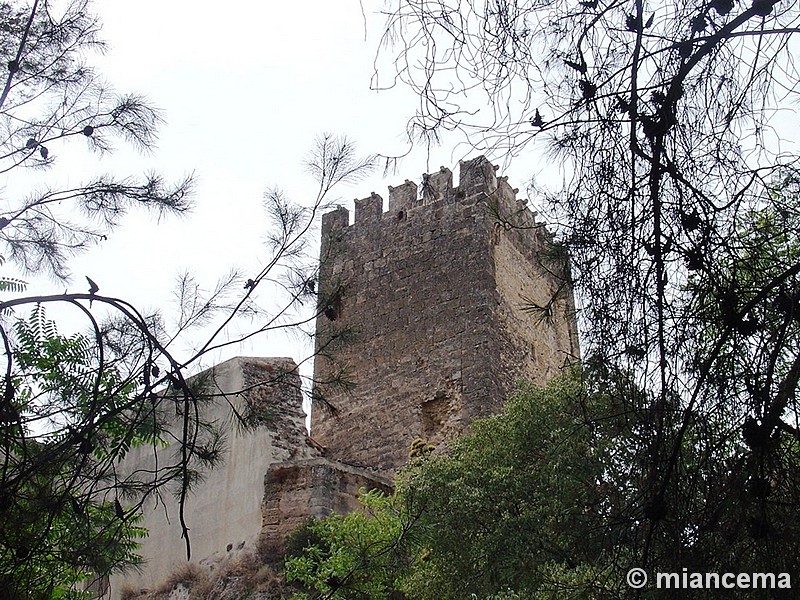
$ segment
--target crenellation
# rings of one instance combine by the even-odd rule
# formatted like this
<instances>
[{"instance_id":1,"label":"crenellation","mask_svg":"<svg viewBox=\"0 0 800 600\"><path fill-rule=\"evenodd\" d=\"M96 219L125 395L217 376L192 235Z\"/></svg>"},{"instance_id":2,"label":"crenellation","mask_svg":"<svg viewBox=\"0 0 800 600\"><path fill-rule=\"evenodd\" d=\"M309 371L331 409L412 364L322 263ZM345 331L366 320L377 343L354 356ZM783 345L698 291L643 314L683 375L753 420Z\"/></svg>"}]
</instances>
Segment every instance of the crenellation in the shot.
<instances>
[{"instance_id":1,"label":"crenellation","mask_svg":"<svg viewBox=\"0 0 800 600\"><path fill-rule=\"evenodd\" d=\"M409 180L405 180L404 184L396 187L389 186L389 202L388 209L398 220L402 220L405 216L406 211L413 207L417 204L418 190L416 183Z\"/></svg>"},{"instance_id":2,"label":"crenellation","mask_svg":"<svg viewBox=\"0 0 800 600\"><path fill-rule=\"evenodd\" d=\"M422 188L423 204L427 205L438 201L452 198L453 194L453 178L451 170L441 165L439 172L428 174L423 174L422 179L423 183Z\"/></svg>"},{"instance_id":3,"label":"crenellation","mask_svg":"<svg viewBox=\"0 0 800 600\"><path fill-rule=\"evenodd\" d=\"M322 219L322 228L321 228L323 240L333 232L338 230L342 230L349 226L349 212L347 208L339 205L336 209L330 212L323 214Z\"/></svg>"},{"instance_id":4,"label":"crenellation","mask_svg":"<svg viewBox=\"0 0 800 600\"><path fill-rule=\"evenodd\" d=\"M497 188L497 184L496 167L489 162L484 156L480 156L473 159L459 162L459 180L458 193L464 197L469 197L482 192L487 195L493 193Z\"/></svg>"},{"instance_id":5,"label":"crenellation","mask_svg":"<svg viewBox=\"0 0 800 600\"><path fill-rule=\"evenodd\" d=\"M527 205L527 200L517 198L520 189L511 187L506 176L500 176L497 180L498 185L497 190L490 200L494 207L497 214L498 225L502 226L508 229L537 229L537 236L544 236L549 244L551 240L544 226L537 227L535 214Z\"/></svg>"},{"instance_id":6,"label":"crenellation","mask_svg":"<svg viewBox=\"0 0 800 600\"><path fill-rule=\"evenodd\" d=\"M366 231L368 235L381 237L376 228L391 226L409 219L415 219L418 210L429 223L436 224L447 218L446 214L461 210L469 212L475 203L484 203L494 210L496 218L504 222L506 226L533 227L535 223L534 215L516 195L519 191L508 183L507 177L496 175L497 167L483 157L460 162L460 181L457 187L453 187L453 172L442 165L437 173L423 174L420 188L415 182L407 180L399 186L388 186L389 193L388 210L384 212L384 199L374 191L368 198L355 199L354 229ZM335 211L323 215L323 236L349 228L349 210L339 206ZM424 235L426 241L443 236L441 227L433 226Z\"/></svg>"},{"instance_id":7,"label":"crenellation","mask_svg":"<svg viewBox=\"0 0 800 600\"><path fill-rule=\"evenodd\" d=\"M312 435L328 448L329 456L356 465L371 466L391 472L406 462L410 443L420 436L435 446L443 446L475 417L495 413L520 377L542 383L577 353L570 288L559 273L563 265L549 260L551 240L543 227L533 227L533 213L515 197L517 192L486 158L461 161L459 186L452 188L452 172L445 168L423 178L422 201L417 196L417 186L410 182L390 189L389 213L373 226L352 226L341 240L339 252L321 265L320 283L335 275L343 285L343 317L332 322L320 316L317 343L346 331L351 341L315 363L315 379L324 381L341 366L347 366L354 386L343 393L333 389L319 391L337 407L333 415L312 407ZM554 317L548 321L525 309L526 297L544 305L561 288L567 291L554 301ZM431 400L438 388L446 389L449 397Z\"/></svg>"},{"instance_id":8,"label":"crenellation","mask_svg":"<svg viewBox=\"0 0 800 600\"><path fill-rule=\"evenodd\" d=\"M228 437L230 461L209 475L208 486L189 502L193 551L213 557L247 544L279 564L287 535L310 518L357 510L359 489L391 490L393 473L407 462L412 442L420 438L440 452L476 418L496 414L521 378L541 385L579 355L568 257L507 180L484 156L460 162L459 186L453 187L453 173L445 167L422 177L422 190L412 181L389 188L388 215L383 212L383 198L375 193L355 201L353 225L347 208L340 207L322 216L322 242L319 274L311 438L303 426L298 368L287 359L237 359L216 369L228 383L221 390L249 390L208 407L226 413L238 401L253 410L255 431L232 431ZM171 558L179 557L180 532L166 540L165 533L177 533L166 524L158 524L142 548L151 563L146 574L165 573Z\"/></svg>"},{"instance_id":9,"label":"crenellation","mask_svg":"<svg viewBox=\"0 0 800 600\"><path fill-rule=\"evenodd\" d=\"M381 220L383 213L383 198L373 191L369 197L355 200L355 215L354 220L356 224L367 223L375 223Z\"/></svg>"}]
</instances>

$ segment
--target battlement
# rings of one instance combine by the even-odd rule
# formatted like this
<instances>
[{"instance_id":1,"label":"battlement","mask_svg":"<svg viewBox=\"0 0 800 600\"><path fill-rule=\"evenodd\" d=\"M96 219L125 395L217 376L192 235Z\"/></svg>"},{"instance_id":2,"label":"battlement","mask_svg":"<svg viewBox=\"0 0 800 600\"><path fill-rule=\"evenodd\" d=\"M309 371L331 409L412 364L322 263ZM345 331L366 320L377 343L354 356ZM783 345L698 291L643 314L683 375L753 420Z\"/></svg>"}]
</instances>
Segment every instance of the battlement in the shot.
<instances>
[{"instance_id":1,"label":"battlement","mask_svg":"<svg viewBox=\"0 0 800 600\"><path fill-rule=\"evenodd\" d=\"M458 187L447 167L423 176L419 185L410 181L390 188L386 212L383 198L375 193L355 201L354 224L343 206L323 216L323 237L317 286L318 310L316 325L311 439L304 428L297 366L289 359L231 359L207 373L212 390L226 400L201 404L205 421L234 424L233 412L246 415L253 427L229 429L226 433L225 460L185 502L185 516L191 527L192 552L210 572L257 550L274 561L283 555L287 535L309 518L357 509L357 489L391 490L394 472L405 464L418 441L442 450L477 418L497 413L520 379L542 385L580 355L567 256L495 167L483 156L460 162ZM148 560L142 573L123 575L128 584L156 587L182 564L183 540L167 517L179 509L167 496L147 508L144 524L151 531L140 550ZM157 460L167 460L174 448L132 448L119 471L152 473ZM121 596L116 579L112 584L115 598Z\"/></svg>"},{"instance_id":2,"label":"battlement","mask_svg":"<svg viewBox=\"0 0 800 600\"><path fill-rule=\"evenodd\" d=\"M353 225L345 207L324 215L320 272L315 368L315 397L326 400L312 405L312 434L327 450L326 457L361 467L375 467L387 473L401 467L415 438L439 447L464 431L471 419L497 412L519 378L542 384L578 355L573 303L566 257L507 181L483 156L460 163L458 186L449 168L423 175L420 185L410 181L389 189L388 210L379 194L356 200ZM339 378L353 385L336 385Z\"/></svg>"},{"instance_id":3,"label":"battlement","mask_svg":"<svg viewBox=\"0 0 800 600\"><path fill-rule=\"evenodd\" d=\"M493 165L483 156L459 162L459 185L454 187L452 170L442 166L438 172L422 175L421 186L409 180L396 187L388 186L388 209L384 212L384 198L373 191L369 197L354 200L354 225L373 225L383 221L403 221L414 216L419 208L437 205L473 204L483 201L490 205L494 204L505 217L513 215L515 225L529 227L535 224L535 215L527 207L525 201L516 200L518 189L512 188L504 176L497 176L498 166ZM322 236L350 227L350 211L342 206L322 216Z\"/></svg>"}]
</instances>

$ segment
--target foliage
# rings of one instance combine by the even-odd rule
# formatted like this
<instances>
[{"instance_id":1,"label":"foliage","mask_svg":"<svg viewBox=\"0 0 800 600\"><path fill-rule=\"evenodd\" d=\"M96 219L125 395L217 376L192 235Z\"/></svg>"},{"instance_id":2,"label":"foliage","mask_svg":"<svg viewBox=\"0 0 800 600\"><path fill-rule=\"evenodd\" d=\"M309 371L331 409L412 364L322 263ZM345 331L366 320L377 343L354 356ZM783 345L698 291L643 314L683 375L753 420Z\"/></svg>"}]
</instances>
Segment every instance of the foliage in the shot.
<instances>
[{"instance_id":1,"label":"foliage","mask_svg":"<svg viewBox=\"0 0 800 600\"><path fill-rule=\"evenodd\" d=\"M688 341L697 360L691 367L718 394L724 392L729 400L725 409L734 417L756 416L770 432L778 427L782 417L787 428L797 416L794 400L800 363L796 351L800 330L800 245L795 234L800 223L800 210L797 180L790 176L762 206L752 210L741 218L737 232L729 238L725 255L721 255L716 270L706 277L691 274L685 286L690 293L694 329L692 339ZM714 348L708 357L707 347Z\"/></svg>"},{"instance_id":2,"label":"foliage","mask_svg":"<svg viewBox=\"0 0 800 600\"><path fill-rule=\"evenodd\" d=\"M388 495L376 490L361 493L360 500L366 512L353 512L347 515L335 515L309 523L294 534L294 538L305 538L304 548L287 557L285 568L286 580L299 582L310 591L297 594L293 597L299 600L311 598L344 599L359 598L376 600L388 598L401 585L400 578L410 562L410 549L415 545L407 536L414 522L402 497L395 495Z\"/></svg>"},{"instance_id":3,"label":"foliage","mask_svg":"<svg viewBox=\"0 0 800 600\"><path fill-rule=\"evenodd\" d=\"M534 148L544 149L561 169L563 188L554 193L532 186L570 257L579 308L583 356L606 385L617 385L621 373L646 392L630 399L629 413L639 416L629 459L639 475L619 487L639 492L620 496L630 532L626 553L631 566L662 567L681 557L690 562L760 564L755 548L781 558L795 553L787 532L794 531L790 512L798 506L796 446L800 440L796 402L800 380L797 227L799 173L796 158L782 142L796 137L796 119L780 119L798 93L793 51L800 15L798 2L692 0L684 3L610 0L515 2L392 0L381 55L390 54L393 73L422 96L410 128L421 140L435 139L442 130L457 129L473 147L514 157Z\"/></svg>"},{"instance_id":4,"label":"foliage","mask_svg":"<svg viewBox=\"0 0 800 600\"><path fill-rule=\"evenodd\" d=\"M24 280L9 274L0 276L0 335L5 356L0 378L0 493L3 527L0 536L0 590L29 597L59 598L83 577L102 579L112 571L136 564L136 540L144 533L137 523L145 501L165 504L164 495L177 497L177 515L171 515L190 555L191 545L185 505L191 489L201 481L203 471L219 462L225 442L217 423L208 422L202 409L205 401L231 402L208 378L188 375L201 369L207 356L249 339L286 330L306 334L317 313L306 301L315 297L316 266L306 250L316 219L339 183L356 178L369 169L371 160L358 158L350 141L327 135L318 140L308 164L320 184L316 199L300 206L275 189L265 195L269 249L257 271L244 276L232 269L208 293L190 273L178 277L176 319L141 312L127 301L102 293L102 274L92 274L101 284L87 277L84 291L29 295ZM69 257L107 239L130 209L143 208L158 217L186 214L190 209L191 176L170 186L156 173L137 178L103 175L65 188L46 172L83 143L101 159L121 140L144 151L152 150L162 115L139 94L115 94L87 65L88 54L104 48L88 0L0 2L0 63L8 69L0 79L0 170L8 181L0 203L0 263L28 275L47 275L71 289ZM55 306L81 319L82 333L62 335L44 311ZM126 472L119 462L137 446L140 454L152 456L155 469ZM177 349L202 328L202 339L181 357ZM253 388L285 383L285 372L254 383Z\"/></svg>"},{"instance_id":5,"label":"foliage","mask_svg":"<svg viewBox=\"0 0 800 600\"><path fill-rule=\"evenodd\" d=\"M605 547L605 532L591 529L588 509L596 500L597 488L613 439L606 434L614 421L600 422L604 430L585 427L585 414L597 412L602 399L586 397L578 378L553 381L545 390L528 386L512 398L500 416L474 422L471 433L455 443L450 454L420 460L403 475L401 492L413 494L417 505L423 507L418 524L426 531L427 559L409 584L415 598L463 598L475 594L481 598L510 588L519 592L549 590L555 598L570 585L605 587L604 577L593 570Z\"/></svg>"},{"instance_id":6,"label":"foliage","mask_svg":"<svg viewBox=\"0 0 800 600\"><path fill-rule=\"evenodd\" d=\"M670 417L659 413L657 397L639 390L630 375L598 364L553 379L546 388L523 386L498 416L473 422L471 433L455 442L449 453L420 456L400 474L394 496L367 498L366 506L378 506L378 517L360 513L330 517L311 525L303 553L287 560L287 574L316 592L315 598L385 597L397 589L408 599L519 598L540 600L560 598L635 598L624 577L646 547L654 572L796 572L800 530L792 516L798 499L798 444L788 437L754 460L750 448L734 440L721 445L719 431L730 427L725 413L699 414L678 452L685 469L668 489L654 493L647 456L655 446L650 436L653 420ZM780 460L787 475L780 479L763 468ZM648 597L671 597L671 592L648 588ZM699 597L715 597L719 590L701 590ZM670 421L670 432L682 424Z\"/></svg>"},{"instance_id":7,"label":"foliage","mask_svg":"<svg viewBox=\"0 0 800 600\"><path fill-rule=\"evenodd\" d=\"M625 422L614 409L610 395L588 396L578 376L557 379L545 390L526 385L509 403L501 415L474 422L471 434L457 441L449 455L422 454L398 477L396 492L389 497L373 491L361 497L367 511L335 516L311 523L291 537L304 541L302 554L294 550L286 561L286 579L298 581L315 593L298 598L386 598L393 591L409 598L561 598L573 590L591 591L598 597L618 584L618 575L600 560L611 545L607 533L593 522L593 512L606 501L600 480L622 447L613 435ZM604 416L588 426L587 415L602 412Z\"/></svg>"},{"instance_id":8,"label":"foliage","mask_svg":"<svg viewBox=\"0 0 800 600\"><path fill-rule=\"evenodd\" d=\"M44 307L36 305L28 319L15 321L12 347L15 368L5 378L2 419L2 490L0 494L0 579L11 598L62 598L77 596L78 585L123 565L137 564L136 540L147 533L138 526L141 516L122 510L115 482L104 465L117 462L130 447L151 441L154 434L129 408L135 405L133 385L122 383L115 368L97 369L91 341L79 334L68 337L59 335L54 322L46 318ZM58 423L90 423L92 427L81 430L58 427ZM30 435L29 427L53 432L35 439Z\"/></svg>"},{"instance_id":9,"label":"foliage","mask_svg":"<svg viewBox=\"0 0 800 600\"><path fill-rule=\"evenodd\" d=\"M304 300L313 296L314 265L310 267L305 247L309 231L330 190L330 180L320 181L320 195L313 207L298 207L276 192L268 195L268 214L275 218L269 263L245 282L235 273L225 277L211 294L204 296L190 275L182 276L178 290L179 318L170 332L159 315L143 315L130 304L90 288L89 292L25 297L23 284L9 278L2 286L16 295L0 303L7 320L0 321L0 336L5 343L6 375L0 410L0 443L8 459L0 472L0 483L13 501L23 490L23 482L34 475L62 473L63 483L52 492L59 498L75 498L88 505L112 502L118 519L133 525L146 501L167 494L177 497L177 520L189 555L192 550L185 505L192 488L202 481L202 471L219 463L226 442L219 423L207 421L203 407L206 402L231 402L209 377L186 375L209 353L253 337L291 328L300 331L317 317L313 310L294 312ZM69 563L73 555L62 556L61 568L83 573L91 566L99 568L98 577L136 563L133 538L142 531L93 519L93 525L110 538L102 561L98 558L90 565ZM331 155L344 152L343 158L324 172L335 181L364 171L366 163L353 164L351 143L325 136L316 149ZM44 307L53 304L72 307L89 325L87 333L62 336L46 317ZM181 335L203 326L210 332L188 357L179 361L170 348ZM130 449L139 446L154 458L155 470L125 471L118 466ZM49 546L60 544L47 519L38 525L36 552L29 555L46 566ZM9 590L26 587L19 559L4 572ZM277 371L242 392L260 387L285 386L289 374ZM39 522L41 506L20 501L15 519L28 510L30 522ZM253 329L242 334L232 332L243 316L258 320ZM256 426L258 420L231 407L241 427ZM34 305L28 320L11 320L12 310ZM263 291L270 302L279 301L278 308L262 308L256 300ZM102 307L112 315L101 322L92 309ZM42 568L41 572L60 582L60 570ZM36 459L26 450L32 446L40 449ZM338 165L352 171L337 176ZM15 541L11 539L8 551L13 554Z\"/></svg>"},{"instance_id":10,"label":"foliage","mask_svg":"<svg viewBox=\"0 0 800 600\"><path fill-rule=\"evenodd\" d=\"M7 73L0 81L4 86L0 94L0 174L25 169L46 170L56 164L61 153L67 154L70 143L83 139L91 150L101 155L112 150L115 137L145 150L152 148L161 119L159 112L138 95L113 93L84 62L87 52L102 51L104 44L98 39L99 25L90 10L88 0L74 0L60 4L42 0L35 0L30 6L15 2L0 2L0 62L7 67ZM146 208L158 216L185 213L190 207L188 193L192 185L188 178L171 187L159 175L151 174L138 179L101 176L75 187L58 189L41 186L29 192L18 192L19 199L5 198L0 219L0 246L5 257L27 272L47 271L60 278L67 277L67 256L104 239L109 231L132 206ZM62 211L63 204L69 204L72 210Z\"/></svg>"}]
</instances>

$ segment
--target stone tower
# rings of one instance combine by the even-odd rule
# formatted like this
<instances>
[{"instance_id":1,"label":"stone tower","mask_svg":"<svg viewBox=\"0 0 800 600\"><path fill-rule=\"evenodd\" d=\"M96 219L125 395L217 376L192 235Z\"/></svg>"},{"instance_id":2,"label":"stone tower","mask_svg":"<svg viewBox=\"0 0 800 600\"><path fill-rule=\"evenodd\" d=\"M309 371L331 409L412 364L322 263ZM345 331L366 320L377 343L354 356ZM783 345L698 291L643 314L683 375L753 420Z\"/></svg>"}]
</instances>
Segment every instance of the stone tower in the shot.
<instances>
[{"instance_id":1,"label":"stone tower","mask_svg":"<svg viewBox=\"0 0 800 600\"><path fill-rule=\"evenodd\" d=\"M343 207L323 216L321 262L319 281L320 314L317 323L316 391L312 414L312 437L326 448L325 457L358 467L371 467L389 473L406 463L411 442L419 438L437 446L464 430L473 418L497 412L519 378L542 384L579 355L567 259L503 177L496 177L496 168L483 157L460 163L459 185L453 188L452 173L444 167L437 173L423 176L422 191L411 181L389 190L388 212L383 212L383 200L377 193L355 202L354 224L350 225L348 211Z\"/></svg>"},{"instance_id":2,"label":"stone tower","mask_svg":"<svg viewBox=\"0 0 800 600\"><path fill-rule=\"evenodd\" d=\"M350 226L348 210L341 208L323 216L315 367L316 399L312 409L312 439L307 439L301 411L300 380L296 365L288 359L235 358L214 368L209 377L223 401L202 404L208 420L232 424L231 409L257 408L270 417L254 429L229 431L224 465L211 473L186 506L194 557L211 572L224 564L237 564L249 551L280 564L287 536L309 518L357 510L359 489L392 490L394 472L407 461L411 443L418 438L438 447L465 430L472 419L497 412L519 378L542 384L579 355L567 259L506 181L484 157L461 163L457 188L448 169L423 177L422 191L411 181L389 190L388 212L383 212L383 200L376 194L355 203L355 222ZM175 505L161 501L145 510L145 523L151 534L141 550L147 561L142 572L119 575L112 583L111 598L120 599L122 583L159 590L159 582L186 563ZM132 450L120 468L121 472L150 474L155 460L166 460L175 449L142 447Z\"/></svg>"}]
</instances>

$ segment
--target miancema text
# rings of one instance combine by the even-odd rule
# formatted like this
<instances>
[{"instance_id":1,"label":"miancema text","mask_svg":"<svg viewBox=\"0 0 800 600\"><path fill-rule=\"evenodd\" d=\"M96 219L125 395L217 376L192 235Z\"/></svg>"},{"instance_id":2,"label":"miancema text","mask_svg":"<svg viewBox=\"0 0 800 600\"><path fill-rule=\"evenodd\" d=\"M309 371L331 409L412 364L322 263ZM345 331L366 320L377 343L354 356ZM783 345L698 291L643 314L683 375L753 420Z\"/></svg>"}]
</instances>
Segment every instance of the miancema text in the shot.
<instances>
[{"instance_id":1,"label":"miancema text","mask_svg":"<svg viewBox=\"0 0 800 600\"><path fill-rule=\"evenodd\" d=\"M791 583L789 573L721 573L706 573L688 572L684 568L682 573L657 573L656 580L656 587L680 589L684 588L705 589L726 588L731 589L735 588L742 589L791 589Z\"/></svg>"}]
</instances>

